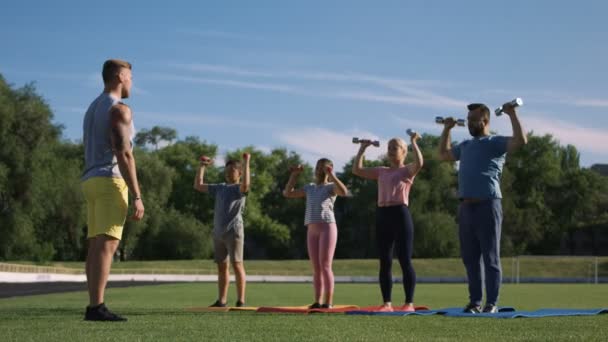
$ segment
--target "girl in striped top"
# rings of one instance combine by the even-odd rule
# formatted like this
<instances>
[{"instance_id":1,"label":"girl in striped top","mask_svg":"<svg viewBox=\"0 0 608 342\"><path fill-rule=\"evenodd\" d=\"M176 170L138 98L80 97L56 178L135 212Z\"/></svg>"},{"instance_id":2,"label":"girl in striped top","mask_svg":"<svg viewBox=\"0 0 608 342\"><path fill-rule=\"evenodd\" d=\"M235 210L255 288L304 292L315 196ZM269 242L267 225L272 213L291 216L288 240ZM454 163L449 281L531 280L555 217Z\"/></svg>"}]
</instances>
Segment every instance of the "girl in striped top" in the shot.
<instances>
[{"instance_id":1,"label":"girl in striped top","mask_svg":"<svg viewBox=\"0 0 608 342\"><path fill-rule=\"evenodd\" d=\"M313 268L314 291L315 295L314 302L309 308L332 308L334 281L332 263L337 240L337 227L333 209L336 196L346 196L348 190L344 184L339 180L333 172L333 164L330 160L323 158L317 161L315 172L315 182L306 185L301 189L294 189L298 175L304 170L301 165L292 168L290 178L282 194L287 198L306 198L305 224L307 228L307 244L309 257Z\"/></svg>"}]
</instances>

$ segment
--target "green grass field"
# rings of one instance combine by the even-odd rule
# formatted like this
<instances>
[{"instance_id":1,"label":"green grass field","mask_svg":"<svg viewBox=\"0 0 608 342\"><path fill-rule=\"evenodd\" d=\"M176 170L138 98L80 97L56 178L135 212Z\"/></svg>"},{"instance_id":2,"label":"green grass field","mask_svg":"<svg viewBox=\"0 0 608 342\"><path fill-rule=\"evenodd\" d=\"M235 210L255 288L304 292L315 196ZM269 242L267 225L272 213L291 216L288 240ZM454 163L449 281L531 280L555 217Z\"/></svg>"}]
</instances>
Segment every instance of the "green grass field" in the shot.
<instances>
[{"instance_id":1,"label":"green grass field","mask_svg":"<svg viewBox=\"0 0 608 342\"><path fill-rule=\"evenodd\" d=\"M592 278L594 257L557 257L553 258L533 257L520 257L520 277L565 277ZM174 261L139 261L115 262L112 267L112 273L150 273L165 274L170 273L183 274L216 274L216 267L212 260L178 260ZM246 260L245 264L248 274L275 275L311 275L311 268L308 260ZM462 261L458 258L425 259L415 258L413 261L418 277L465 277ZM374 259L336 259L333 264L334 273L339 276L376 276L378 271L378 261ZM84 272L84 266L83 262L55 262L45 266L51 266L67 272ZM502 259L503 273L505 277L512 277L515 265L514 258L506 257ZM600 277L608 277L608 257L600 257L598 271ZM400 269L395 261L394 273L397 277L401 275ZM18 262L25 265L32 265L32 262Z\"/></svg>"},{"instance_id":2,"label":"green grass field","mask_svg":"<svg viewBox=\"0 0 608 342\"><path fill-rule=\"evenodd\" d=\"M439 316L419 317L392 317L350 316L339 314L295 315L242 312L214 313L189 313L184 308L209 305L216 299L215 284L175 284L155 286L109 289L106 296L109 307L129 318L127 323L82 322L87 296L84 292L0 299L0 328L2 341L94 341L185 340L208 341L218 340L233 341L331 341L464 340L531 340L554 341L565 340L608 341L608 315L585 317L568 317L521 319L452 318ZM507 285L503 286L500 303L523 310L552 307L575 308L593 308L608 307L608 285ZM250 284L248 288L248 306L272 305L302 305L310 302L312 289L310 284ZM466 285L420 284L416 291L417 304L438 308L464 305L466 301ZM375 305L379 303L380 295L377 285L365 284L337 284L336 289L335 304ZM401 284L394 284L394 303L402 303L403 295ZM231 285L230 304L234 301L234 285Z\"/></svg>"}]
</instances>

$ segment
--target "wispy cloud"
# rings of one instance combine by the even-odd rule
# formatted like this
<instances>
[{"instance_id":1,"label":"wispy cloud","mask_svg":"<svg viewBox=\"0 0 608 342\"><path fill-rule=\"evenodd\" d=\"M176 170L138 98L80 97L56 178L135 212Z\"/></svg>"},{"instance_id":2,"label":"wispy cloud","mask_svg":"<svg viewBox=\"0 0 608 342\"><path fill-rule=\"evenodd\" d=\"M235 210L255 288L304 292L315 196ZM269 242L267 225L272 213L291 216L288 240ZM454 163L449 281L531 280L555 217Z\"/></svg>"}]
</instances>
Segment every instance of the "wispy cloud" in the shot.
<instances>
[{"instance_id":1,"label":"wispy cloud","mask_svg":"<svg viewBox=\"0 0 608 342\"><path fill-rule=\"evenodd\" d=\"M523 125L529 131L533 131L537 134L551 134L563 144L570 144L576 146L579 150L586 151L608 156L608 151L605 149L608 144L608 131L590 127L581 126L575 123L555 119L548 116L539 116L535 115L522 118Z\"/></svg>"},{"instance_id":2,"label":"wispy cloud","mask_svg":"<svg viewBox=\"0 0 608 342\"><path fill-rule=\"evenodd\" d=\"M284 84L282 84L263 82L243 81L230 79L224 79L210 78L186 76L160 73L149 73L141 77L145 77L149 79L165 81L179 81L192 83L207 84L252 89L263 90L267 90L288 93L296 93L297 91L294 87Z\"/></svg>"},{"instance_id":3,"label":"wispy cloud","mask_svg":"<svg viewBox=\"0 0 608 342\"><path fill-rule=\"evenodd\" d=\"M352 138L357 137L377 140L381 140L381 148L370 147L367 151L366 155L368 159L376 159L385 153L386 139L381 139L374 134L369 132L356 130L345 132L340 132L322 128L309 127L305 128L297 128L285 129L275 134L276 139L281 143L296 150L302 156L304 160L313 165L315 164L317 160L324 157L332 160L337 169L341 169L356 153L359 146L352 143Z\"/></svg>"},{"instance_id":4,"label":"wispy cloud","mask_svg":"<svg viewBox=\"0 0 608 342\"><path fill-rule=\"evenodd\" d=\"M593 107L608 108L608 99L575 99L571 101L574 105L578 106L587 107Z\"/></svg>"},{"instance_id":5,"label":"wispy cloud","mask_svg":"<svg viewBox=\"0 0 608 342\"><path fill-rule=\"evenodd\" d=\"M134 113L144 122L162 123L173 124L178 123L182 124L193 125L210 126L208 125L217 126L242 127L248 128L271 129L277 129L283 127L274 123L259 121L255 121L240 119L232 119L224 116L202 113L167 112L156 112L142 111Z\"/></svg>"},{"instance_id":6,"label":"wispy cloud","mask_svg":"<svg viewBox=\"0 0 608 342\"><path fill-rule=\"evenodd\" d=\"M343 73L332 72L302 71L287 70L281 71L263 71L231 66L194 63L187 64L181 63L172 63L168 66L188 71L209 73L248 78L281 79L293 83L301 81L317 81L322 83L312 84L301 84L294 86L269 84L265 82L238 81L232 80L225 81L213 80L217 84L240 86L244 84L254 84L260 88L296 93L303 95L344 99L363 101L367 101L432 108L463 108L467 102L440 95L427 89L422 89L441 84L441 82L432 80L410 80L381 77L373 75L347 72ZM196 78L189 76L169 76L175 80L179 79L191 81ZM359 86L372 87L373 91L367 90L351 90ZM208 78L206 83L211 83ZM319 88L325 88L321 92Z\"/></svg>"}]
</instances>

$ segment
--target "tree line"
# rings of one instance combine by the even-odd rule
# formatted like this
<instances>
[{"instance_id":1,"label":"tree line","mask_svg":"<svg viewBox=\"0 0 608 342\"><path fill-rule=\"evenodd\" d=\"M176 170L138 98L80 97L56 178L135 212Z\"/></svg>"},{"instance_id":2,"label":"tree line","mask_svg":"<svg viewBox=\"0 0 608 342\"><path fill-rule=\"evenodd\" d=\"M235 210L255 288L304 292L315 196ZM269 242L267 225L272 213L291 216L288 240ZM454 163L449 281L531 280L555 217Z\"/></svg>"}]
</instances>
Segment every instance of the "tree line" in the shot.
<instances>
[{"instance_id":1,"label":"tree line","mask_svg":"<svg viewBox=\"0 0 608 342\"><path fill-rule=\"evenodd\" d=\"M86 207L80 186L84 155L82 143L62 139L62 125L53 124L52 110L32 84L17 88L8 84L0 74L0 260L84 260L86 252ZM504 219L502 235L502 255L531 254L555 254L559 252L562 239L573 232L591 227L608 227L608 178L580 166L578 149L571 145L562 146L552 135L537 136L530 132L528 146L507 157L502 179ZM120 259L128 260L211 258L212 254L213 199L192 189L199 155L217 156L219 147L197 137L177 138L177 132L168 126L140 130L135 140L135 156L147 215L138 223L127 221L120 247ZM303 164L306 169L298 179L298 186L313 180L312 167L296 152L280 148L265 153L254 146L245 146L227 153L226 158L239 158L245 152L251 153L252 184L245 213L245 257L261 259L306 258L306 229L303 224L305 204L303 200L285 200L281 192L289 177L289 165ZM438 161L435 157L440 137L425 134L419 143L425 159L425 166L416 178L410 194L410 205L415 227L414 257L453 257L459 255L456 216L457 206L457 165ZM377 192L377 183L354 176L351 171L352 159L338 175L352 193L352 197L338 198L335 208L339 234L336 258L375 258L375 207ZM206 176L208 182L223 182L222 164L208 168ZM365 166L387 165L387 160L382 159L365 161Z\"/></svg>"}]
</instances>

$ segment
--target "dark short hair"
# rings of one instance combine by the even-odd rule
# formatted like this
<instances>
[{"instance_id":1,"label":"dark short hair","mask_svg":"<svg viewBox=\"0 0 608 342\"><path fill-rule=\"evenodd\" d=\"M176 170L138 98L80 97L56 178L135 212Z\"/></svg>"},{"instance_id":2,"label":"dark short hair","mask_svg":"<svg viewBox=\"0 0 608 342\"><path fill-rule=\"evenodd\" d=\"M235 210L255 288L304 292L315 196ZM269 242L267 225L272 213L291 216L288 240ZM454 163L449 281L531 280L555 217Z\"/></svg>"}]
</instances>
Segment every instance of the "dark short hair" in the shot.
<instances>
[{"instance_id":1,"label":"dark short hair","mask_svg":"<svg viewBox=\"0 0 608 342\"><path fill-rule=\"evenodd\" d=\"M121 68L126 68L130 70L132 69L132 65L128 62L123 60L113 59L109 59L104 62L102 72L102 76L104 83L108 83L119 73Z\"/></svg>"},{"instance_id":2,"label":"dark short hair","mask_svg":"<svg viewBox=\"0 0 608 342\"><path fill-rule=\"evenodd\" d=\"M489 118L490 118L490 111L488 107L484 104L480 103L472 103L467 106L467 107L469 111L472 111L477 109L480 108L482 113Z\"/></svg>"},{"instance_id":3,"label":"dark short hair","mask_svg":"<svg viewBox=\"0 0 608 342\"><path fill-rule=\"evenodd\" d=\"M242 161L231 159L230 159L226 161L225 166L226 167L230 166L231 165L235 165L233 166L240 167L242 165L241 162Z\"/></svg>"}]
</instances>

